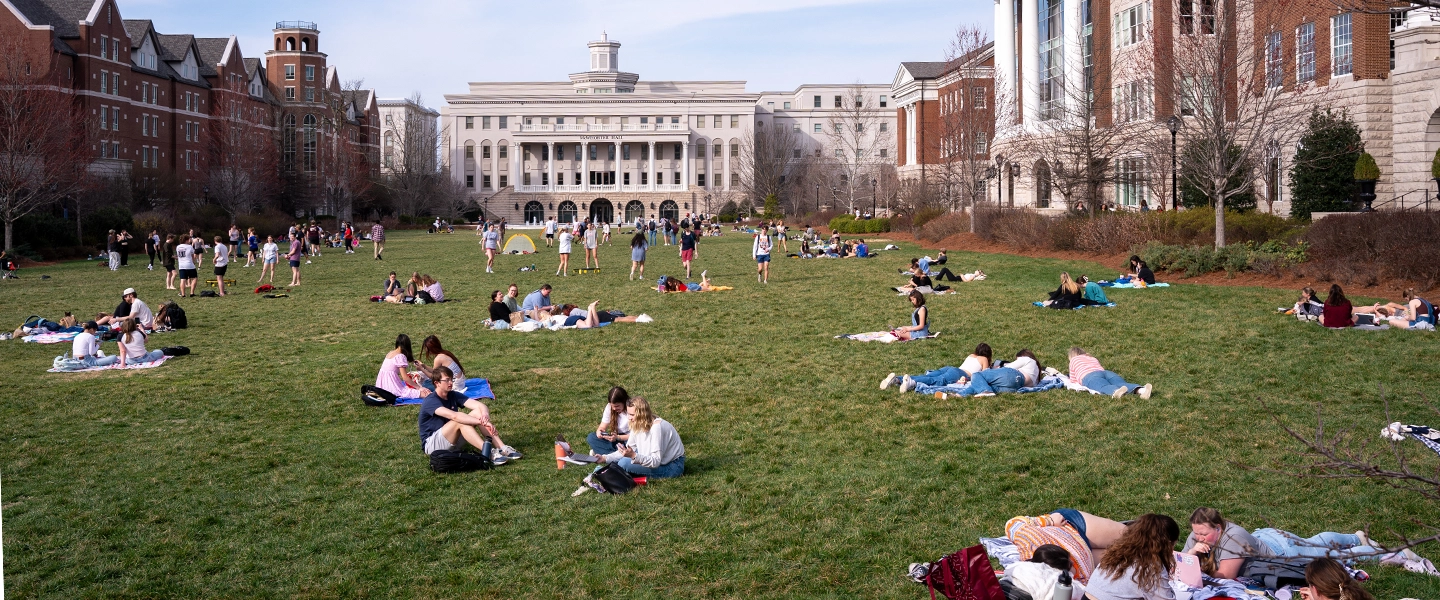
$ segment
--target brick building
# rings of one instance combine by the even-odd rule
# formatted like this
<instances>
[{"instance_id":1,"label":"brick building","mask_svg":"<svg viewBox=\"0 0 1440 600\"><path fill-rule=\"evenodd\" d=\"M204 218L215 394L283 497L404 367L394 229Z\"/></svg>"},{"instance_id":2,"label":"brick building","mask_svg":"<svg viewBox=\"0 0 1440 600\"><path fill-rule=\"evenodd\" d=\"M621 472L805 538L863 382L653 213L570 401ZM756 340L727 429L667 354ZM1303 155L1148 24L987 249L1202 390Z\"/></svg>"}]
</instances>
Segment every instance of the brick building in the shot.
<instances>
[{"instance_id":1,"label":"brick building","mask_svg":"<svg viewBox=\"0 0 1440 600\"><path fill-rule=\"evenodd\" d=\"M318 29L312 24L276 24L276 51L266 53L266 64L244 55L235 37L211 38L159 33L151 21L125 19L116 0L8 0L0 12L0 38L19 39L32 67L81 105L96 127L91 171L97 175L133 179L136 189L155 196L154 200L198 198L211 194L211 182L261 178L304 180L303 190L312 194L336 188L335 164L350 153L374 158L378 113L371 91L341 89L335 71L318 51ZM305 82L303 93L286 96L298 83L286 77L293 68L306 75L321 73L324 78ZM324 208L324 196L293 200L292 207L307 209ZM303 162L329 148L331 160ZM309 39L297 48L283 48L295 38ZM251 144L236 148L234 131ZM256 171L255 160L271 165L268 172ZM236 156L248 157L245 167L237 163Z\"/></svg>"},{"instance_id":2,"label":"brick building","mask_svg":"<svg viewBox=\"0 0 1440 600\"><path fill-rule=\"evenodd\" d=\"M985 164L990 160L990 142L995 130L994 57L992 43L954 61L902 62L891 85L891 96L895 102L897 118L897 171L903 180L944 185L957 177L958 165ZM965 173L967 181L976 180L975 173Z\"/></svg>"}]
</instances>

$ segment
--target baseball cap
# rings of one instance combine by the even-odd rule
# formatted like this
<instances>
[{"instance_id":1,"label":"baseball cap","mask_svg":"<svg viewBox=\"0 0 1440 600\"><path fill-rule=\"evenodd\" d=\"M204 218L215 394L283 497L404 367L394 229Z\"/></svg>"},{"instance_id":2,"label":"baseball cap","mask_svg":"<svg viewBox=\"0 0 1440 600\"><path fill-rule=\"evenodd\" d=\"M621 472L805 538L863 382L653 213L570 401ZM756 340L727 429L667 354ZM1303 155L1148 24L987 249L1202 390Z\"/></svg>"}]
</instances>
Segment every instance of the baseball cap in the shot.
<instances>
[{"instance_id":1,"label":"baseball cap","mask_svg":"<svg viewBox=\"0 0 1440 600\"><path fill-rule=\"evenodd\" d=\"M134 288L126 288L122 293L122 297L126 295L132 295L136 294L136 292Z\"/></svg>"}]
</instances>

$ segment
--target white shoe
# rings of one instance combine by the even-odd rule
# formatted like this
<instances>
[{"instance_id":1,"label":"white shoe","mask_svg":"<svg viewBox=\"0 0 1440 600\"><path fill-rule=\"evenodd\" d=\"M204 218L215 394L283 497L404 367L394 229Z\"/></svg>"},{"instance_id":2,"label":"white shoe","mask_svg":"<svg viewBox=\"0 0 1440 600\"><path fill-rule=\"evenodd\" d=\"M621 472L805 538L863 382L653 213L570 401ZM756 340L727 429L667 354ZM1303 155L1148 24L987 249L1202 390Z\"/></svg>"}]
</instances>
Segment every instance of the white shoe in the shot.
<instances>
[{"instance_id":1,"label":"white shoe","mask_svg":"<svg viewBox=\"0 0 1440 600\"><path fill-rule=\"evenodd\" d=\"M902 393L907 393L916 387L916 383L907 375L902 378L899 390Z\"/></svg>"},{"instance_id":2,"label":"white shoe","mask_svg":"<svg viewBox=\"0 0 1440 600\"><path fill-rule=\"evenodd\" d=\"M1119 399L1123 397L1128 391L1128 389L1124 387L1118 388L1111 394L1112 398Z\"/></svg>"},{"instance_id":3,"label":"white shoe","mask_svg":"<svg viewBox=\"0 0 1440 600\"><path fill-rule=\"evenodd\" d=\"M640 314L636 319L636 323L650 323L654 321L653 317L652 317L647 314Z\"/></svg>"},{"instance_id":4,"label":"white shoe","mask_svg":"<svg viewBox=\"0 0 1440 600\"><path fill-rule=\"evenodd\" d=\"M1153 391L1153 385L1148 383L1147 383L1137 391L1138 395L1143 399L1149 400L1151 396Z\"/></svg>"},{"instance_id":5,"label":"white shoe","mask_svg":"<svg viewBox=\"0 0 1440 600\"><path fill-rule=\"evenodd\" d=\"M897 374L892 372L885 378L884 378L880 384L880 389L885 390L894 383L897 378Z\"/></svg>"},{"instance_id":6,"label":"white shoe","mask_svg":"<svg viewBox=\"0 0 1440 600\"><path fill-rule=\"evenodd\" d=\"M975 398L996 396L996 393L992 392L982 392L973 395Z\"/></svg>"}]
</instances>

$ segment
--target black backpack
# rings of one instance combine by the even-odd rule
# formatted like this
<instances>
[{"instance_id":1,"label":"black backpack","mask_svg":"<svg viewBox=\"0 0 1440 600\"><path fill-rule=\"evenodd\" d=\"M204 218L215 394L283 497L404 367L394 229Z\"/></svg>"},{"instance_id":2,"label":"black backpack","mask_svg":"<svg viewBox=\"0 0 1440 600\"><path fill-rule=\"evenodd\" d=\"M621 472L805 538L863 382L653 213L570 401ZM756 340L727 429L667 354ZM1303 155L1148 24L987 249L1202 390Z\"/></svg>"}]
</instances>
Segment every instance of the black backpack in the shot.
<instances>
[{"instance_id":1,"label":"black backpack","mask_svg":"<svg viewBox=\"0 0 1440 600\"><path fill-rule=\"evenodd\" d=\"M613 464L608 464L592 474L592 481L599 483L607 493L616 494L625 494L635 488L636 484L632 476L619 467Z\"/></svg>"},{"instance_id":2,"label":"black backpack","mask_svg":"<svg viewBox=\"0 0 1440 600\"><path fill-rule=\"evenodd\" d=\"M390 392L381 388L371 385L361 385L361 398L365 405L374 407L393 406L397 400L397 396Z\"/></svg>"},{"instance_id":3,"label":"black backpack","mask_svg":"<svg viewBox=\"0 0 1440 600\"><path fill-rule=\"evenodd\" d=\"M429 455L430 466L431 470L437 473L454 473L469 472L479 470L488 470L494 467L490 458L478 453L470 452L463 452L452 450L436 450Z\"/></svg>"},{"instance_id":4,"label":"black backpack","mask_svg":"<svg viewBox=\"0 0 1440 600\"><path fill-rule=\"evenodd\" d=\"M1251 559L1240 575L1261 583L1268 589L1278 589L1289 584L1305 585L1305 571L1308 564L1314 560L1313 558L1297 557L1256 557Z\"/></svg>"},{"instance_id":5,"label":"black backpack","mask_svg":"<svg viewBox=\"0 0 1440 600\"><path fill-rule=\"evenodd\" d=\"M184 329L188 328L188 320L184 310L177 305L174 301L168 301L165 309L166 319L170 327L174 329Z\"/></svg>"},{"instance_id":6,"label":"black backpack","mask_svg":"<svg viewBox=\"0 0 1440 600\"><path fill-rule=\"evenodd\" d=\"M171 347L166 347L161 349L163 354L170 357L189 355L191 352L189 348L184 346L173 346Z\"/></svg>"}]
</instances>

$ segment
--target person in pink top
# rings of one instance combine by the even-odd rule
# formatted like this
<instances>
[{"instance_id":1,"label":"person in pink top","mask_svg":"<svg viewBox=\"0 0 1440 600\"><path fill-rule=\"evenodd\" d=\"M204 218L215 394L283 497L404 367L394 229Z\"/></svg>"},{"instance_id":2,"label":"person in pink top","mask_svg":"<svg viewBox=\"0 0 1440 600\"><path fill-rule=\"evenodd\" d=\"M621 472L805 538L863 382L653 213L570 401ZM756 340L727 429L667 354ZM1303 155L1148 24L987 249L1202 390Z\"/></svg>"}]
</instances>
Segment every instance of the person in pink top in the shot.
<instances>
[{"instance_id":1,"label":"person in pink top","mask_svg":"<svg viewBox=\"0 0 1440 600\"><path fill-rule=\"evenodd\" d=\"M1136 393L1143 399L1149 399L1154 387L1150 384L1140 385L1129 383L1117 374L1104 369L1097 359L1078 347L1072 347L1069 351L1069 377L1071 382L1099 393L1110 395L1117 399L1128 393Z\"/></svg>"},{"instance_id":2,"label":"person in pink top","mask_svg":"<svg viewBox=\"0 0 1440 600\"><path fill-rule=\"evenodd\" d=\"M430 394L429 390L422 387L417 379L405 371L407 367L413 360L412 343L407 334L400 334L396 339L394 349L387 354L376 377L375 386L393 394L398 398L424 398Z\"/></svg>"}]
</instances>

